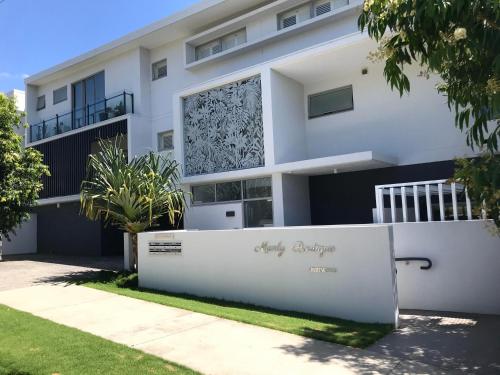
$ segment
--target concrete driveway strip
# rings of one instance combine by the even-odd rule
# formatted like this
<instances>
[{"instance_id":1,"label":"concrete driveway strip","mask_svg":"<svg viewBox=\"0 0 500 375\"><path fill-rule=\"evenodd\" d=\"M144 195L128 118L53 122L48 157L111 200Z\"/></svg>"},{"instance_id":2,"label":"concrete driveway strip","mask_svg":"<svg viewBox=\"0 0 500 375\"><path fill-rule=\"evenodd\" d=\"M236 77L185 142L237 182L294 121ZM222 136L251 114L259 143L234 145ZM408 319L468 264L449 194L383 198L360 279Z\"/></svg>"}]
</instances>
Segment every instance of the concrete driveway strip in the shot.
<instances>
[{"instance_id":1,"label":"concrete driveway strip","mask_svg":"<svg viewBox=\"0 0 500 375\"><path fill-rule=\"evenodd\" d=\"M286 333L165 306L80 286L59 284L34 286L0 292L0 303L116 342L121 343L184 365L206 374L228 375L249 374L281 375L306 374L335 374L444 373L437 369L419 364L403 363L399 360L385 355L324 342Z\"/></svg>"}]
</instances>

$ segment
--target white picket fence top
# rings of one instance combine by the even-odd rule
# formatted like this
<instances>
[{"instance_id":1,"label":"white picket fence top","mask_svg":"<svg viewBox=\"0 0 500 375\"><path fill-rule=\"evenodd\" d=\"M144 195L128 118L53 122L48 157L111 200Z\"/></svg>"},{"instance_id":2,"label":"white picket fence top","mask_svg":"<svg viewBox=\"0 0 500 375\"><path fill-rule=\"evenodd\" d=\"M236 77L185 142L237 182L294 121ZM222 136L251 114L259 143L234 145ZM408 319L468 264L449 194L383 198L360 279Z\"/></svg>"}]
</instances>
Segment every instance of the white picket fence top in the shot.
<instances>
[{"instance_id":1,"label":"white picket fence top","mask_svg":"<svg viewBox=\"0 0 500 375\"><path fill-rule=\"evenodd\" d=\"M445 210L445 194L451 194L451 200L453 216L453 220L458 221L459 217L457 194L463 194L465 197L465 204L467 220L473 220L471 201L464 186L455 182L449 183L444 179L438 180L393 184L375 186L376 208L376 221L379 223L394 223L399 221L406 222L412 221L416 222L425 221L446 221ZM432 197L438 195L439 209L439 218L433 218ZM425 196L426 213L427 213L425 220L423 220L420 210L420 197ZM387 217L384 197L388 195L389 197L390 218ZM398 220L398 216L397 197L401 204L401 220ZM413 196L413 207L408 207L407 196ZM414 216L410 215L413 210Z\"/></svg>"}]
</instances>

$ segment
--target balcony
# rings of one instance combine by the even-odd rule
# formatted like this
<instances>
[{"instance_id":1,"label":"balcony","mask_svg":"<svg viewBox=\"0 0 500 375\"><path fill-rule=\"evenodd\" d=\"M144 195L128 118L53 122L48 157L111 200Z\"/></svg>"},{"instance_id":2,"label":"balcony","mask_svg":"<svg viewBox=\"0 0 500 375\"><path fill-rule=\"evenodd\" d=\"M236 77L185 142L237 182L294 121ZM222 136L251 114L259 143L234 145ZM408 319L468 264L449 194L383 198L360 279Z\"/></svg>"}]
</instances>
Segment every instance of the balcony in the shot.
<instances>
[{"instance_id":1,"label":"balcony","mask_svg":"<svg viewBox=\"0 0 500 375\"><path fill-rule=\"evenodd\" d=\"M87 105L86 107L75 109L70 112L66 113L30 126L30 143L35 142L74 130L78 129L130 113L134 113L134 97L132 93L124 92L115 96Z\"/></svg>"}]
</instances>

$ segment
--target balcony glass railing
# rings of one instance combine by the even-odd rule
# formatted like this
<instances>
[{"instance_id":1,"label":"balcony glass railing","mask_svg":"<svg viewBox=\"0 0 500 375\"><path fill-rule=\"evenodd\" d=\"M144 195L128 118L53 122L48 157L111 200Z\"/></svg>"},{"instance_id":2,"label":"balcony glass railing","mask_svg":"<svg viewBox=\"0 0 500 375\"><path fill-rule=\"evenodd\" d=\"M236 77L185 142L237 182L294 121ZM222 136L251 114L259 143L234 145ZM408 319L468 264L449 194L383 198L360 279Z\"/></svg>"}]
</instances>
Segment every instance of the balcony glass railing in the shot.
<instances>
[{"instance_id":1,"label":"balcony glass railing","mask_svg":"<svg viewBox=\"0 0 500 375\"><path fill-rule=\"evenodd\" d=\"M67 132L110 119L129 113L134 113L134 98L132 93L123 92L121 94L90 104L83 108L75 109L68 113L66 113L30 126L30 142L34 142Z\"/></svg>"}]
</instances>

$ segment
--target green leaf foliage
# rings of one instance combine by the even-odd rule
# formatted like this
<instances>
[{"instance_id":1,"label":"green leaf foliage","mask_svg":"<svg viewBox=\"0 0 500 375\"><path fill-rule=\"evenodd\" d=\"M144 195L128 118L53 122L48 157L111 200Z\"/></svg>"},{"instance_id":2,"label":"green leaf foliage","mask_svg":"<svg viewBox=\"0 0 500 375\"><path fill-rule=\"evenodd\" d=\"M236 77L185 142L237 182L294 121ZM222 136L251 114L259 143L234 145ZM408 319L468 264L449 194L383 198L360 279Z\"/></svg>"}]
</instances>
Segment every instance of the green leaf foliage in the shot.
<instances>
[{"instance_id":1,"label":"green leaf foliage","mask_svg":"<svg viewBox=\"0 0 500 375\"><path fill-rule=\"evenodd\" d=\"M404 72L405 64L419 64L425 75L436 74L443 80L436 88L439 92L446 96L449 108L455 112L455 125L467 134L467 144L484 152L484 156L471 160L458 160L456 167L455 180L464 183L478 210L484 213L500 227L499 161L497 152L500 133L500 0L365 0L358 24L361 31L367 30L369 36L379 42L379 52L372 54L385 62L384 75L388 84L402 95L410 90L410 83Z\"/></svg>"},{"instance_id":2,"label":"green leaf foliage","mask_svg":"<svg viewBox=\"0 0 500 375\"><path fill-rule=\"evenodd\" d=\"M152 152L133 159L129 164L126 152L120 148L120 139L111 142L103 140L99 141L100 152L89 156L86 179L81 184L81 211L92 220L104 219L106 223L114 225L127 232L134 234L141 232L155 225L161 217L167 216L171 224L175 224L183 215L185 208L185 193L179 188L180 176L177 162Z\"/></svg>"},{"instance_id":3,"label":"green leaf foliage","mask_svg":"<svg viewBox=\"0 0 500 375\"><path fill-rule=\"evenodd\" d=\"M22 145L23 139L15 131L15 127L21 126L22 113L18 113L14 100L0 93L0 236L9 239L9 233L15 233L15 228L28 219L30 211L35 204L43 187L41 180L42 175L49 175L48 167L42 163L43 159L42 154L36 150L31 148L24 149Z\"/></svg>"},{"instance_id":4,"label":"green leaf foliage","mask_svg":"<svg viewBox=\"0 0 500 375\"><path fill-rule=\"evenodd\" d=\"M426 72L438 74L444 82L436 88L447 97L449 107L456 112L456 126L467 132L467 141L469 145L497 151L500 134L500 125L498 120L500 113L500 29L498 21L500 17L500 0L365 0L363 10L358 20L359 29L368 31L369 36L379 42L384 52L385 67L384 74L388 83L401 94L410 91L410 84L403 68L405 64L419 63Z\"/></svg>"},{"instance_id":5,"label":"green leaf foliage","mask_svg":"<svg viewBox=\"0 0 500 375\"><path fill-rule=\"evenodd\" d=\"M460 159L456 161L457 167L454 178L455 181L462 183L467 187L469 197L475 204L475 214L479 216L486 216L493 219L500 230L500 155L486 154L480 158L474 159Z\"/></svg>"}]
</instances>

